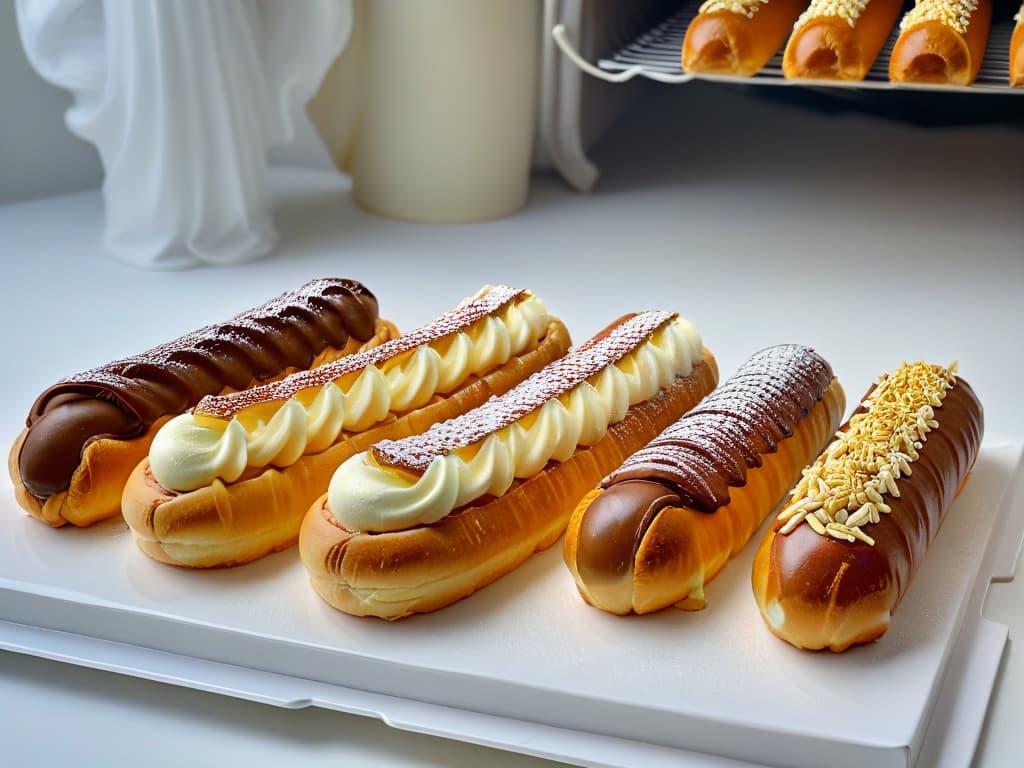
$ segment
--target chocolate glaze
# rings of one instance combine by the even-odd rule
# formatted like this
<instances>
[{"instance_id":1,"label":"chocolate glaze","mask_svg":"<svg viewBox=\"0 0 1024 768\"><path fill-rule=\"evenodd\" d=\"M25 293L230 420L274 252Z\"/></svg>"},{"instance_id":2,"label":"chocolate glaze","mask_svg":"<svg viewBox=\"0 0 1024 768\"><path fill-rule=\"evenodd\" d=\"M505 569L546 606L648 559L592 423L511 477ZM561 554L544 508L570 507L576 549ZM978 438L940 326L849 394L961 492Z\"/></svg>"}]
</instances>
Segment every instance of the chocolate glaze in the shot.
<instances>
[{"instance_id":1,"label":"chocolate glaze","mask_svg":"<svg viewBox=\"0 0 1024 768\"><path fill-rule=\"evenodd\" d=\"M586 556L577 558L577 567L580 580L591 588L617 584L622 579L632 574L634 558L645 532L653 519L662 508L681 505L680 496L656 481L628 480L614 485L599 496L587 509L586 524L580 528L577 546L577 552L586 552Z\"/></svg>"},{"instance_id":2,"label":"chocolate glaze","mask_svg":"<svg viewBox=\"0 0 1024 768\"><path fill-rule=\"evenodd\" d=\"M729 486L745 485L747 469L761 466L761 454L775 452L778 442L793 434L793 430L823 396L833 377L831 366L811 349L796 345L782 345L763 350L751 356L732 377L609 476L603 486L627 479L656 479L670 485L691 508L709 512L729 503Z\"/></svg>"},{"instance_id":3,"label":"chocolate glaze","mask_svg":"<svg viewBox=\"0 0 1024 768\"><path fill-rule=\"evenodd\" d=\"M66 489L86 445L99 438L131 439L145 433L161 416L186 411L204 396L275 376L289 367L306 368L323 349L343 347L351 337L364 342L373 336L378 315L377 299L362 284L351 280L328 278L316 280L239 315L225 323L209 326L143 353L64 379L43 392L33 405L27 420L28 432L18 459L22 481L30 492L42 499Z\"/></svg>"},{"instance_id":4,"label":"chocolate glaze","mask_svg":"<svg viewBox=\"0 0 1024 768\"><path fill-rule=\"evenodd\" d=\"M896 607L977 456L984 428L982 407L969 384L959 377L934 412L940 427L929 432L917 459L911 463L912 474L896 480L900 496L885 496L892 513L881 515L880 522L863 528L876 541L873 546L859 540L851 543L821 536L806 525L799 525L790 534L773 536L769 556L770 592L779 595L781 600L795 600L808 605L829 605L830 620L838 627L844 621L841 611L865 599L882 598L890 611ZM781 528L781 520L772 527Z\"/></svg>"},{"instance_id":5,"label":"chocolate glaze","mask_svg":"<svg viewBox=\"0 0 1024 768\"><path fill-rule=\"evenodd\" d=\"M756 352L738 369L737 373L628 460L602 483L605 491L591 502L580 523L576 563L581 576L586 572L591 580L611 581L624 574L622 563L631 565L646 531L661 509L672 506L711 512L729 503L729 487L745 486L748 469L762 466L761 454L776 451L778 442L790 435L815 404L822 399L834 376L829 364L811 349L796 345L781 345Z\"/></svg>"}]
</instances>

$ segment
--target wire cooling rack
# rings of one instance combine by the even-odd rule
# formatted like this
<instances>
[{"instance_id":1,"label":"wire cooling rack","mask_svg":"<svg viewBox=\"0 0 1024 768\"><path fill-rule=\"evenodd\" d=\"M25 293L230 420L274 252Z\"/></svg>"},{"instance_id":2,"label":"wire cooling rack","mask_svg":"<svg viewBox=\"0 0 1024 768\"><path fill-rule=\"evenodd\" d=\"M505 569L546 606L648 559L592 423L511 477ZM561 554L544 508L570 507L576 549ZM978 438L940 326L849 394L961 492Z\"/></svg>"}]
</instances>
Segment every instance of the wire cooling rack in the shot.
<instances>
[{"instance_id":1,"label":"wire cooling rack","mask_svg":"<svg viewBox=\"0 0 1024 768\"><path fill-rule=\"evenodd\" d=\"M889 60L899 32L898 24L863 82L785 80L782 71L782 50L778 52L758 74L747 78L686 73L681 68L681 50L687 28L699 10L702 0L687 0L677 12L660 22L614 53L599 60L596 67L583 60L573 51L563 30L555 29L552 34L564 51L589 73L606 80L620 82L640 76L666 83L681 83L696 79L735 83L775 85L810 85L816 88L901 89L938 90L978 93L1024 94L1024 88L1011 88L1008 83L1008 58L1014 22L1009 18L993 20L985 56L975 82L969 86L894 84L888 78Z\"/></svg>"}]
</instances>

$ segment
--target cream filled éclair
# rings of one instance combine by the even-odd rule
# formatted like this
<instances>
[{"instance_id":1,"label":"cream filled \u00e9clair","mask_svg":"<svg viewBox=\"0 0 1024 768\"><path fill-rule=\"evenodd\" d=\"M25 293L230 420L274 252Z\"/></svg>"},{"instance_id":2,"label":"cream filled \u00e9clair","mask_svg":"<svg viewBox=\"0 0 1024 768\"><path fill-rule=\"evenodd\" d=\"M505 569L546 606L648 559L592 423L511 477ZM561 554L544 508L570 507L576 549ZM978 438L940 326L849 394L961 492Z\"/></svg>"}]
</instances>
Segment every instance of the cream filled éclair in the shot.
<instances>
[{"instance_id":1,"label":"cream filled \u00e9clair","mask_svg":"<svg viewBox=\"0 0 1024 768\"><path fill-rule=\"evenodd\" d=\"M144 551L161 560L196 567L242 563L294 543L303 512L326 487L331 474L344 459L378 440L418 434L436 421L454 416L505 390L566 351L570 340L562 322L550 316L542 301L528 291L502 286L488 288L422 327L379 346L250 390L203 399L192 411L169 421L156 435L148 459L137 468L123 499L125 517Z\"/></svg>"},{"instance_id":2,"label":"cream filled \u00e9clair","mask_svg":"<svg viewBox=\"0 0 1024 768\"><path fill-rule=\"evenodd\" d=\"M533 552L551 545L562 533L574 504L596 481L683 412L695 405L717 383L717 367L692 324L667 311L628 315L503 395L412 438L382 441L340 465L326 494L309 509L300 534L300 553L318 593L335 608L354 614L394 618L437 609L468 595L521 564Z\"/></svg>"}]
</instances>

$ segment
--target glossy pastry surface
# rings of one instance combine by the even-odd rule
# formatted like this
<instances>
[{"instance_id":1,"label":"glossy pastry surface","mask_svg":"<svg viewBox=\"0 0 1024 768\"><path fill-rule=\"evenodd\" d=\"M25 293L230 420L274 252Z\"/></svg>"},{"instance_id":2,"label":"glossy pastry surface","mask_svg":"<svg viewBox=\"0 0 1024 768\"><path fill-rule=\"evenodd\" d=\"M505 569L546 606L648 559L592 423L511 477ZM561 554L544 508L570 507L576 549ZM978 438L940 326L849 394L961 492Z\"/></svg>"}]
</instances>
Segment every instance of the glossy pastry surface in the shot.
<instances>
[{"instance_id":1,"label":"glossy pastry surface","mask_svg":"<svg viewBox=\"0 0 1024 768\"><path fill-rule=\"evenodd\" d=\"M805 7L805 0L706 0L687 29L682 51L682 66L686 72L748 77L757 73L784 44L796 20Z\"/></svg>"},{"instance_id":2,"label":"glossy pastry surface","mask_svg":"<svg viewBox=\"0 0 1024 768\"><path fill-rule=\"evenodd\" d=\"M1014 17L1015 23L1011 38L1009 57L1009 81L1011 86L1024 85L1024 2Z\"/></svg>"},{"instance_id":3,"label":"glossy pastry surface","mask_svg":"<svg viewBox=\"0 0 1024 768\"><path fill-rule=\"evenodd\" d=\"M788 79L827 79L858 81L864 79L894 28L903 5L902 0L814 0L799 18L787 43L783 59L783 72Z\"/></svg>"},{"instance_id":4,"label":"glossy pastry surface","mask_svg":"<svg viewBox=\"0 0 1024 768\"><path fill-rule=\"evenodd\" d=\"M790 500L759 547L753 570L754 593L763 617L774 634L801 648L843 650L854 644L868 642L886 633L893 614L977 456L983 432L983 411L971 387L951 369L916 362L882 378L818 459L806 469Z\"/></svg>"},{"instance_id":5,"label":"glossy pastry surface","mask_svg":"<svg viewBox=\"0 0 1024 768\"><path fill-rule=\"evenodd\" d=\"M890 58L889 73L891 82L904 83L968 85L974 81L980 68L987 45L992 15L992 0L919 0L900 22L900 33Z\"/></svg>"}]
</instances>

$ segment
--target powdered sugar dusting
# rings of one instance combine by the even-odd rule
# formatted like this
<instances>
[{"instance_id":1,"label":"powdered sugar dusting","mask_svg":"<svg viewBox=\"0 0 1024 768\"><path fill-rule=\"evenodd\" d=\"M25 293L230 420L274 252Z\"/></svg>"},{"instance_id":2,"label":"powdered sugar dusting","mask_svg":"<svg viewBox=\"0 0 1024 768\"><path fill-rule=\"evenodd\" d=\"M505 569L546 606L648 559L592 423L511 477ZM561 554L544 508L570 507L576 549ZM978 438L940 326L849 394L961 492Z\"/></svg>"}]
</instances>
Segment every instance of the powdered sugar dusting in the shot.
<instances>
[{"instance_id":1,"label":"powdered sugar dusting","mask_svg":"<svg viewBox=\"0 0 1024 768\"><path fill-rule=\"evenodd\" d=\"M789 436L825 393L833 378L832 370L826 361L809 348L796 345L780 345L754 354L738 370L736 374L629 459L604 482L605 487L615 482L633 479L656 479L673 487L691 508L712 511L729 502L729 486L745 485L747 469L762 465L762 454L776 451L778 442Z\"/></svg>"},{"instance_id":2,"label":"powdered sugar dusting","mask_svg":"<svg viewBox=\"0 0 1024 768\"><path fill-rule=\"evenodd\" d=\"M439 316L426 325L364 352L346 356L317 368L302 371L275 382L226 395L206 397L196 407L195 412L227 420L246 408L269 402L286 400L307 389L323 386L347 374L359 371L371 365L378 366L398 355L465 329L486 316L498 313L511 302L527 295L528 291L503 285L489 288L485 293Z\"/></svg>"},{"instance_id":3,"label":"powdered sugar dusting","mask_svg":"<svg viewBox=\"0 0 1024 768\"><path fill-rule=\"evenodd\" d=\"M433 425L426 433L400 440L381 441L372 450L378 463L418 472L423 472L434 458L478 442L487 436L506 427L539 408L548 401L565 393L624 357L645 342L659 329L671 321L677 315L661 310L625 316L582 345L571 350L563 357L553 362L501 396L492 398L477 408L448 421Z\"/></svg>"}]
</instances>

